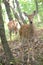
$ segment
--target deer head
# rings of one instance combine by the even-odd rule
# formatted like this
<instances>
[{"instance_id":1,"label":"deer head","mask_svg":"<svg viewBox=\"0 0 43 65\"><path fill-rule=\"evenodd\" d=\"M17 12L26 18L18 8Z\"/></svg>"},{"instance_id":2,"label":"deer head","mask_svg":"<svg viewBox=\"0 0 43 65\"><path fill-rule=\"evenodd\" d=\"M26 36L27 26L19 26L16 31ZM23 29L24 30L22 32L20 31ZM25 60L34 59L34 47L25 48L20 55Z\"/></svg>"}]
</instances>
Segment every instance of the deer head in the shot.
<instances>
[{"instance_id":1,"label":"deer head","mask_svg":"<svg viewBox=\"0 0 43 65\"><path fill-rule=\"evenodd\" d=\"M30 23L33 23L33 19L36 14L36 11L32 11L34 12L30 15L24 12L25 16L27 16L29 20Z\"/></svg>"}]
</instances>

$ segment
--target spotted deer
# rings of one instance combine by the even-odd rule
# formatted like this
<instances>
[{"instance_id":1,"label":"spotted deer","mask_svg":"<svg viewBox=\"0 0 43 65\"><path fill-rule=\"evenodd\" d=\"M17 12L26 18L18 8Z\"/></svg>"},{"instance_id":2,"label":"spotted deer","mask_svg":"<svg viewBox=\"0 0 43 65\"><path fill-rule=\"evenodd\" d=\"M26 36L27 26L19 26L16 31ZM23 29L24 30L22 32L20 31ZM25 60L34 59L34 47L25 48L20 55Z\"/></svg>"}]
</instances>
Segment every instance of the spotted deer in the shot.
<instances>
[{"instance_id":1,"label":"spotted deer","mask_svg":"<svg viewBox=\"0 0 43 65\"><path fill-rule=\"evenodd\" d=\"M33 48L31 42L29 41L34 41L36 35L34 23L33 25L33 19L36 14L36 11L35 11L30 15L28 15L28 14L24 12L25 16L27 16L29 20L29 24L25 24L21 25L21 27L19 31L21 42L22 40L22 50L24 54L23 57L23 65L27 65L28 58L28 54L30 54L31 57L31 51L32 53L31 48ZM30 52L29 50L30 48ZM30 59L29 58L29 60L30 60Z\"/></svg>"},{"instance_id":2,"label":"spotted deer","mask_svg":"<svg viewBox=\"0 0 43 65\"><path fill-rule=\"evenodd\" d=\"M17 29L18 31L17 27L18 23L14 20L11 20L10 22L9 20L8 27L10 35L10 39L11 41L11 36L12 32L16 34L17 34Z\"/></svg>"}]
</instances>

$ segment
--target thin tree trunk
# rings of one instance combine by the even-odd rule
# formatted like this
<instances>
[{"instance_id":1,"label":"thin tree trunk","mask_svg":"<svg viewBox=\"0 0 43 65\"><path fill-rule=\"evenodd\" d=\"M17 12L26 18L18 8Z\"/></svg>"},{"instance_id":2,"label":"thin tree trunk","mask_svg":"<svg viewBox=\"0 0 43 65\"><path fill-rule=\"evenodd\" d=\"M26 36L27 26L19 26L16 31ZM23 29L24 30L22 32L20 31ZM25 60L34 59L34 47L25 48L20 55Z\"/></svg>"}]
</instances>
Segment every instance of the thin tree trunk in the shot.
<instances>
[{"instance_id":1,"label":"thin tree trunk","mask_svg":"<svg viewBox=\"0 0 43 65\"><path fill-rule=\"evenodd\" d=\"M10 8L9 2L8 2L5 0L3 0L3 1L5 5L8 16L9 20L12 20L13 19Z\"/></svg>"},{"instance_id":2,"label":"thin tree trunk","mask_svg":"<svg viewBox=\"0 0 43 65\"><path fill-rule=\"evenodd\" d=\"M8 62L12 61L13 59L14 61L15 64L15 61L10 49L6 39L5 33L4 24L2 17L2 13L1 4L0 6L0 34L1 40L3 47L4 50L7 57Z\"/></svg>"},{"instance_id":3,"label":"thin tree trunk","mask_svg":"<svg viewBox=\"0 0 43 65\"><path fill-rule=\"evenodd\" d=\"M13 20L13 19L10 7L9 2L7 0L3 0L3 1L5 5L8 17L9 21ZM13 31L9 30L10 38L11 41L11 36L12 32Z\"/></svg>"},{"instance_id":4,"label":"thin tree trunk","mask_svg":"<svg viewBox=\"0 0 43 65\"><path fill-rule=\"evenodd\" d=\"M35 0L36 10L38 14L38 4L37 0Z\"/></svg>"},{"instance_id":5,"label":"thin tree trunk","mask_svg":"<svg viewBox=\"0 0 43 65\"><path fill-rule=\"evenodd\" d=\"M13 12L15 17L20 25L24 24L22 23L24 22L21 22L19 17L17 13L14 9L14 8L11 7L11 8Z\"/></svg>"},{"instance_id":6,"label":"thin tree trunk","mask_svg":"<svg viewBox=\"0 0 43 65\"><path fill-rule=\"evenodd\" d=\"M19 2L16 0L15 1L15 2L17 6L18 11L21 19L24 24L25 22L25 21L22 15L21 8L20 10Z\"/></svg>"},{"instance_id":7,"label":"thin tree trunk","mask_svg":"<svg viewBox=\"0 0 43 65\"><path fill-rule=\"evenodd\" d=\"M39 1L35 0L36 9L37 13L38 22L42 22L41 21L38 8L38 2Z\"/></svg>"}]
</instances>

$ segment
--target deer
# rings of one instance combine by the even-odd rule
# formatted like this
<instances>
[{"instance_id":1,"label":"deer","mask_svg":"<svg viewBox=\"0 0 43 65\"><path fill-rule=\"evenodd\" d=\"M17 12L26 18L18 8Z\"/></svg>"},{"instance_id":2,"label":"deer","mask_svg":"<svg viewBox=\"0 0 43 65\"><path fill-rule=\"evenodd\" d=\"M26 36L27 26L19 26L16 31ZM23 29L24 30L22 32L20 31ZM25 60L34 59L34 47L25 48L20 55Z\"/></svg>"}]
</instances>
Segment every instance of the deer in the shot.
<instances>
[{"instance_id":1,"label":"deer","mask_svg":"<svg viewBox=\"0 0 43 65\"><path fill-rule=\"evenodd\" d=\"M23 51L24 54L23 59L24 62L23 65L27 64L25 65L27 65L28 55L30 55L31 57L31 51L32 53L34 52L30 50L33 50L30 48L33 48L32 45L34 42L36 36L37 38L37 35L35 27L33 21L34 16L36 15L36 11L32 11L34 12L30 15L24 12L25 16L27 16L29 21L29 24L25 24L21 25L21 27L19 31L20 37L22 43L21 48L22 46L21 51ZM33 43L30 42L31 40L32 42ZM37 40L36 39L36 41L37 41ZM28 53L29 53L30 54L28 54ZM30 59L29 58L29 60L30 60Z\"/></svg>"},{"instance_id":2,"label":"deer","mask_svg":"<svg viewBox=\"0 0 43 65\"><path fill-rule=\"evenodd\" d=\"M18 29L17 28L18 22L17 24L16 20L11 20L10 22L9 20L8 27L10 35L10 39L11 41L11 36L12 32L16 34L17 34Z\"/></svg>"},{"instance_id":3,"label":"deer","mask_svg":"<svg viewBox=\"0 0 43 65\"><path fill-rule=\"evenodd\" d=\"M36 14L36 11L35 11L30 15L28 15L28 14L24 12L25 16L27 16L29 20L29 24L25 24L21 25L21 27L19 31L20 37L20 38L24 38L22 37L29 39L31 38L29 37L33 37L35 29L34 28L33 19Z\"/></svg>"}]
</instances>

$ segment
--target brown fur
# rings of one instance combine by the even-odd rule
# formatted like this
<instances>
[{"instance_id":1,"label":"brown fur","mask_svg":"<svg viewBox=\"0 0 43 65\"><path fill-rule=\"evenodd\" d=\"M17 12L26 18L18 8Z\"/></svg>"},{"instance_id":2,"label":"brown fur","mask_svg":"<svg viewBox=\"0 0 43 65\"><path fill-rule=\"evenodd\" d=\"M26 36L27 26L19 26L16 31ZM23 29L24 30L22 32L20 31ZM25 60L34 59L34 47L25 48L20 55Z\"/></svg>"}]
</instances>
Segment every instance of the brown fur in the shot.
<instances>
[{"instance_id":1,"label":"brown fur","mask_svg":"<svg viewBox=\"0 0 43 65\"><path fill-rule=\"evenodd\" d=\"M10 35L10 39L11 41L11 36L12 32L16 34L17 34L18 29L17 28L17 22L14 20L13 20L8 23L8 27Z\"/></svg>"},{"instance_id":2,"label":"brown fur","mask_svg":"<svg viewBox=\"0 0 43 65\"><path fill-rule=\"evenodd\" d=\"M30 39L31 38L36 34L34 32L35 30L33 22L33 19L35 15L34 11L33 14L29 15L25 13L24 13L28 18L30 23L29 24L25 24L21 26L20 30L19 31L21 40L23 38Z\"/></svg>"},{"instance_id":3,"label":"brown fur","mask_svg":"<svg viewBox=\"0 0 43 65\"><path fill-rule=\"evenodd\" d=\"M17 25L16 21L12 21L14 20L10 21L8 24L8 27L11 32L13 31L17 32Z\"/></svg>"},{"instance_id":4,"label":"brown fur","mask_svg":"<svg viewBox=\"0 0 43 65\"><path fill-rule=\"evenodd\" d=\"M20 33L20 37L27 38L27 39L31 37L32 35L33 37L34 32L33 25L25 24L26 25L22 25L19 32Z\"/></svg>"}]
</instances>

